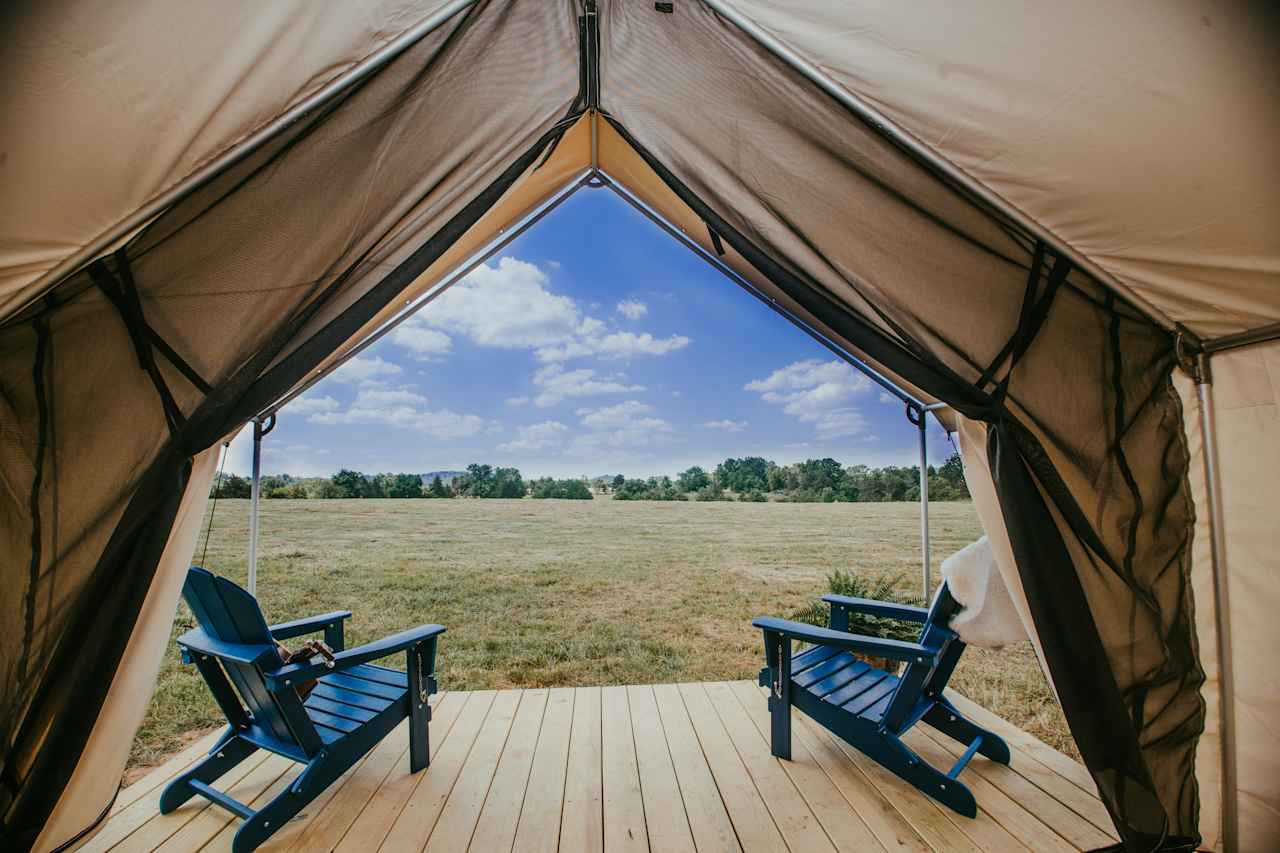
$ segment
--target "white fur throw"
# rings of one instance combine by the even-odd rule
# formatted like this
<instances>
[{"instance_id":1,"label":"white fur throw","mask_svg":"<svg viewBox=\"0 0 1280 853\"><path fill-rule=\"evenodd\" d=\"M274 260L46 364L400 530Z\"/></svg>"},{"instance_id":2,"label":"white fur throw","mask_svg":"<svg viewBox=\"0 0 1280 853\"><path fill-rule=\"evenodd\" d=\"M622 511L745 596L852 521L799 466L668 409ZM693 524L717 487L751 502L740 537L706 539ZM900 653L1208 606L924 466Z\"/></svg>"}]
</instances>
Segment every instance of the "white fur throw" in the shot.
<instances>
[{"instance_id":1,"label":"white fur throw","mask_svg":"<svg viewBox=\"0 0 1280 853\"><path fill-rule=\"evenodd\" d=\"M999 570L986 535L942 561L941 571L951 593L964 608L951 621L950 626L967 644L995 648L1023 641L1028 638Z\"/></svg>"}]
</instances>

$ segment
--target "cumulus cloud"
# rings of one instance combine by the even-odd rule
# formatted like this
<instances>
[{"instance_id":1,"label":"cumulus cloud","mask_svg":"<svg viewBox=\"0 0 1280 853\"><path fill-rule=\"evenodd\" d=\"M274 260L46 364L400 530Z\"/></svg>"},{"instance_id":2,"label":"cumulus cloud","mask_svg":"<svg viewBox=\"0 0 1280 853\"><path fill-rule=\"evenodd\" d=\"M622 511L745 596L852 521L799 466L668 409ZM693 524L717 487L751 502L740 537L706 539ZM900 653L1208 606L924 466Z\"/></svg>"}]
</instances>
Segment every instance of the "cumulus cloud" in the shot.
<instances>
[{"instance_id":1,"label":"cumulus cloud","mask_svg":"<svg viewBox=\"0 0 1280 853\"><path fill-rule=\"evenodd\" d=\"M421 312L411 316L391 333L391 342L406 349L417 359L425 361L434 360L450 352L453 340L445 333L429 327L424 320Z\"/></svg>"},{"instance_id":2,"label":"cumulus cloud","mask_svg":"<svg viewBox=\"0 0 1280 853\"><path fill-rule=\"evenodd\" d=\"M497 449L504 452L527 451L537 451L559 446L563 443L568 427L559 421L548 420L537 424L517 426L518 439L498 445Z\"/></svg>"},{"instance_id":3,"label":"cumulus cloud","mask_svg":"<svg viewBox=\"0 0 1280 853\"><path fill-rule=\"evenodd\" d=\"M329 411L334 411L340 408L340 402L331 396L313 397L304 394L296 398L283 408L292 415L302 416Z\"/></svg>"},{"instance_id":4,"label":"cumulus cloud","mask_svg":"<svg viewBox=\"0 0 1280 853\"><path fill-rule=\"evenodd\" d=\"M728 419L708 421L702 424L704 428L734 432L742 432L748 425L747 421L736 421Z\"/></svg>"},{"instance_id":5,"label":"cumulus cloud","mask_svg":"<svg viewBox=\"0 0 1280 853\"><path fill-rule=\"evenodd\" d=\"M450 351L452 335L461 335L482 346L512 349L532 349L539 360L550 363L588 356L617 359L641 356L660 356L690 345L690 338L678 335L659 339L648 333L610 331L602 320L586 315L573 298L550 291L548 274L533 264L511 257L502 257L495 266L483 264L392 333L392 341L408 349L418 357L429 359ZM646 309L643 303L624 302L618 307L629 305L639 318Z\"/></svg>"},{"instance_id":6,"label":"cumulus cloud","mask_svg":"<svg viewBox=\"0 0 1280 853\"><path fill-rule=\"evenodd\" d=\"M644 302L636 300L625 300L618 303L616 307L617 312L631 320L638 320L645 316L648 312L648 307Z\"/></svg>"},{"instance_id":7,"label":"cumulus cloud","mask_svg":"<svg viewBox=\"0 0 1280 853\"><path fill-rule=\"evenodd\" d=\"M597 376L596 370L585 368L566 370L561 364L551 364L537 370L532 381L541 390L532 400L539 409L553 406L568 398L615 393L627 393L643 391L643 386L627 384L621 375L607 376Z\"/></svg>"},{"instance_id":8,"label":"cumulus cloud","mask_svg":"<svg viewBox=\"0 0 1280 853\"><path fill-rule=\"evenodd\" d=\"M516 407L522 406L528 404L530 400L529 396L522 395L520 396L516 396L510 397L505 400L505 404L509 406Z\"/></svg>"},{"instance_id":9,"label":"cumulus cloud","mask_svg":"<svg viewBox=\"0 0 1280 853\"><path fill-rule=\"evenodd\" d=\"M886 391L883 390L879 392L878 398L881 403L893 404L900 403L899 399Z\"/></svg>"},{"instance_id":10,"label":"cumulus cloud","mask_svg":"<svg viewBox=\"0 0 1280 853\"><path fill-rule=\"evenodd\" d=\"M653 411L653 407L636 400L629 400L622 403L598 409L580 409L576 412L582 417L582 425L595 429L620 427L631 424L640 416Z\"/></svg>"},{"instance_id":11,"label":"cumulus cloud","mask_svg":"<svg viewBox=\"0 0 1280 853\"><path fill-rule=\"evenodd\" d=\"M329 378L340 383L351 384L361 384L381 381L383 377L387 377L400 374L403 370L400 366L376 356L358 356L348 361L331 374Z\"/></svg>"},{"instance_id":12,"label":"cumulus cloud","mask_svg":"<svg viewBox=\"0 0 1280 853\"><path fill-rule=\"evenodd\" d=\"M812 423L819 438L830 439L867 434L868 422L852 405L853 398L869 391L871 382L845 362L811 359L794 363L771 373L768 377L747 383L745 390L758 392L765 402L782 406L783 411L806 423Z\"/></svg>"},{"instance_id":13,"label":"cumulus cloud","mask_svg":"<svg viewBox=\"0 0 1280 853\"><path fill-rule=\"evenodd\" d=\"M437 439L452 439L473 436L491 426L481 416L457 413L447 409L433 411L425 408L427 398L410 389L365 388L361 390L350 406L344 411L331 410L316 412L308 418L309 422L324 425L382 425L415 431Z\"/></svg>"}]
</instances>

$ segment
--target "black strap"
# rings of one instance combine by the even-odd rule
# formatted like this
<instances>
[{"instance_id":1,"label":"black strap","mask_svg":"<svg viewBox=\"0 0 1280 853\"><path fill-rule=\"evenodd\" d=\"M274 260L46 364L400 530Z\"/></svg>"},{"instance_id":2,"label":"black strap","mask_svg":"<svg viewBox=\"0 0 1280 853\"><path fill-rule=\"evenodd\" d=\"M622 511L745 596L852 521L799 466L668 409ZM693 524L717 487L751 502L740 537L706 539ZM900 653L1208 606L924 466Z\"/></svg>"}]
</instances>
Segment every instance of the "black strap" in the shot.
<instances>
[{"instance_id":1,"label":"black strap","mask_svg":"<svg viewBox=\"0 0 1280 853\"><path fill-rule=\"evenodd\" d=\"M150 377L160 399L171 434L175 434L185 425L186 419L155 362L152 339L158 337L146 322L126 255L122 249L114 254L117 264L117 272L113 274L103 258L97 260L88 268L92 280L112 302L120 313L135 349L140 366Z\"/></svg>"},{"instance_id":2,"label":"black strap","mask_svg":"<svg viewBox=\"0 0 1280 853\"><path fill-rule=\"evenodd\" d=\"M724 256L725 252L722 241L718 233L707 222L707 227L710 238L717 255Z\"/></svg>"},{"instance_id":3,"label":"black strap","mask_svg":"<svg viewBox=\"0 0 1280 853\"><path fill-rule=\"evenodd\" d=\"M1016 329L977 381L977 386L982 389L994 381L994 376L1008 360L1009 370L993 392L999 399L1003 399L1009 379L1017 363L1029 348L1046 319L1055 296L1073 267L1069 260L1061 256L1056 257L1043 293L1037 298L1038 285L1045 259L1046 248L1043 242L1037 241Z\"/></svg>"}]
</instances>

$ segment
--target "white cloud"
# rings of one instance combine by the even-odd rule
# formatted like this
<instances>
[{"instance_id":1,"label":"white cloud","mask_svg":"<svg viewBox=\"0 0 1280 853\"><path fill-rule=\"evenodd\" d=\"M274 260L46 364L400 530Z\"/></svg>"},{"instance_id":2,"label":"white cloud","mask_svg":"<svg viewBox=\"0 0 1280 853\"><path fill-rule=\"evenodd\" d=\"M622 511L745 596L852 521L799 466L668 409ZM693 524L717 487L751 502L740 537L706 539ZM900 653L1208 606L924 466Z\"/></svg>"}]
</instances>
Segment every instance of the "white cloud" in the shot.
<instances>
[{"instance_id":1,"label":"white cloud","mask_svg":"<svg viewBox=\"0 0 1280 853\"><path fill-rule=\"evenodd\" d=\"M618 303L616 307L617 312L631 320L638 320L645 316L648 312L648 308L645 303L637 300L625 300Z\"/></svg>"},{"instance_id":2,"label":"white cloud","mask_svg":"<svg viewBox=\"0 0 1280 853\"><path fill-rule=\"evenodd\" d=\"M518 439L498 445L497 450L505 452L524 451L536 451L558 446L563 443L568 427L564 424L557 421L548 420L537 424L517 426Z\"/></svg>"},{"instance_id":3,"label":"white cloud","mask_svg":"<svg viewBox=\"0 0 1280 853\"><path fill-rule=\"evenodd\" d=\"M702 426L709 429L722 430L730 432L740 432L744 430L748 424L746 421L736 421L728 419L710 421L703 423Z\"/></svg>"},{"instance_id":4,"label":"white cloud","mask_svg":"<svg viewBox=\"0 0 1280 853\"><path fill-rule=\"evenodd\" d=\"M352 405L354 407L363 407L397 405L406 405L415 406L424 405L428 402L426 397L408 388L393 389L367 388L359 391Z\"/></svg>"},{"instance_id":5,"label":"white cloud","mask_svg":"<svg viewBox=\"0 0 1280 853\"><path fill-rule=\"evenodd\" d=\"M556 362L586 356L620 359L642 356L660 356L687 346L691 339L678 335L659 339L648 333L610 332L602 320L586 315L572 298L551 292L549 275L535 265L512 257L502 257L495 266L483 264L400 327L392 336L392 341L427 359L449 351L452 334L464 335L478 345L510 349L532 349L541 362ZM618 306L632 305L644 308L642 303L623 302Z\"/></svg>"},{"instance_id":6,"label":"white cloud","mask_svg":"<svg viewBox=\"0 0 1280 853\"><path fill-rule=\"evenodd\" d=\"M489 427L484 418L470 414L460 414L447 409L433 411L425 409L427 398L409 389L389 389L367 388L360 391L351 405L344 411L322 411L311 415L308 419L311 423L326 425L340 425L361 424L384 425L416 431L437 439L450 439L474 436Z\"/></svg>"},{"instance_id":7,"label":"white cloud","mask_svg":"<svg viewBox=\"0 0 1280 853\"><path fill-rule=\"evenodd\" d=\"M851 404L854 397L871 389L871 382L845 362L811 359L794 363L775 371L764 379L755 380L744 386L745 390L759 392L764 401L782 406L783 411L807 423L813 423L819 439L830 439L867 434L868 422Z\"/></svg>"},{"instance_id":8,"label":"white cloud","mask_svg":"<svg viewBox=\"0 0 1280 853\"><path fill-rule=\"evenodd\" d=\"M622 376L597 376L595 370L584 368L566 371L561 364L551 364L538 370L533 377L534 385L543 390L532 401L540 408L554 406L566 398L615 393L631 393L645 390L643 386L627 384Z\"/></svg>"},{"instance_id":9,"label":"white cloud","mask_svg":"<svg viewBox=\"0 0 1280 853\"><path fill-rule=\"evenodd\" d=\"M429 361L449 353L452 346L452 339L445 333L428 327L421 312L411 316L391 333L391 342L408 350L419 360Z\"/></svg>"},{"instance_id":10,"label":"white cloud","mask_svg":"<svg viewBox=\"0 0 1280 853\"><path fill-rule=\"evenodd\" d=\"M625 402L595 410L587 409L579 409L576 413L582 416L582 425L595 429L603 429L621 427L634 423L639 416L651 412L654 407L635 400L630 400Z\"/></svg>"},{"instance_id":11,"label":"white cloud","mask_svg":"<svg viewBox=\"0 0 1280 853\"><path fill-rule=\"evenodd\" d=\"M537 357L544 362L564 361L572 358L590 356L615 359L621 359L644 355L659 356L684 348L692 341L684 335L677 335L666 338L656 338L649 333L614 332L602 335L590 333L556 346L537 349Z\"/></svg>"},{"instance_id":12,"label":"white cloud","mask_svg":"<svg viewBox=\"0 0 1280 853\"><path fill-rule=\"evenodd\" d=\"M902 402L898 398L886 391L883 390L879 392L878 398L881 403L893 404Z\"/></svg>"},{"instance_id":13,"label":"white cloud","mask_svg":"<svg viewBox=\"0 0 1280 853\"><path fill-rule=\"evenodd\" d=\"M359 384L379 381L380 377L393 376L401 373L402 369L399 365L386 361L379 357L358 356L348 361L331 374L330 378L338 382L350 384Z\"/></svg>"},{"instance_id":14,"label":"white cloud","mask_svg":"<svg viewBox=\"0 0 1280 853\"><path fill-rule=\"evenodd\" d=\"M510 397L505 400L506 405L514 407L524 406L530 402L530 398L525 395Z\"/></svg>"},{"instance_id":15,"label":"white cloud","mask_svg":"<svg viewBox=\"0 0 1280 853\"><path fill-rule=\"evenodd\" d=\"M284 408L290 415L303 416L321 412L334 411L340 408L339 402L334 398L330 396L314 397L302 395L287 404Z\"/></svg>"}]
</instances>

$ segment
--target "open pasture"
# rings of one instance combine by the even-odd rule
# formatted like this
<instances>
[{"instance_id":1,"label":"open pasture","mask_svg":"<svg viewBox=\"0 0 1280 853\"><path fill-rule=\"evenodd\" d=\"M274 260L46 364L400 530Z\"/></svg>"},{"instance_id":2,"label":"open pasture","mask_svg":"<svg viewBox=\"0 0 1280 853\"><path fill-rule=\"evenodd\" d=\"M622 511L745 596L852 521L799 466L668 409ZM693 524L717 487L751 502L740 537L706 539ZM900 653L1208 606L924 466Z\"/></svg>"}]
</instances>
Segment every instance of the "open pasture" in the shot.
<instances>
[{"instance_id":1,"label":"open pasture","mask_svg":"<svg viewBox=\"0 0 1280 853\"><path fill-rule=\"evenodd\" d=\"M762 664L760 635L749 623L756 614L788 615L824 593L826 575L836 569L894 573L906 593L919 595L919 517L916 503L844 504L626 502L598 498L592 501L518 500L264 500L258 593L270 622L350 608L347 641L352 646L428 621L447 625L438 672L442 689L466 689L720 681L753 678ZM1074 755L1074 747L1028 643L1000 651L968 649L951 687L1051 745ZM198 732L220 723L215 705L193 668L183 667L171 645L131 760L136 767L151 764ZM248 500L218 501L204 566L244 583L246 575ZM971 503L932 503L932 542L935 565L982 533ZM184 604L179 607L175 636L195 624ZM203 527L195 559L204 545Z\"/></svg>"}]
</instances>

